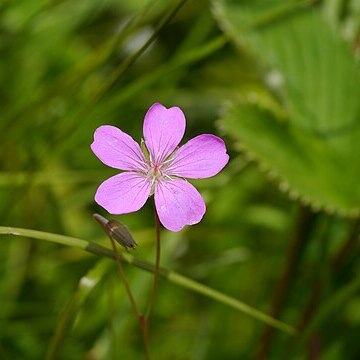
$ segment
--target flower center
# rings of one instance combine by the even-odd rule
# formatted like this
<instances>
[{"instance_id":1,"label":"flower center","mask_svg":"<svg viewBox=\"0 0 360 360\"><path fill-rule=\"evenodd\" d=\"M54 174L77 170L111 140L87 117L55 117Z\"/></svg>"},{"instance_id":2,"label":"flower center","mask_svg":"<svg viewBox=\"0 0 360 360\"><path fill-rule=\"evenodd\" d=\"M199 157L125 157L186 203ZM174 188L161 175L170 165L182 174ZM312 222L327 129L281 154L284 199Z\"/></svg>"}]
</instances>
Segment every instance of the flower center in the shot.
<instances>
[{"instance_id":1,"label":"flower center","mask_svg":"<svg viewBox=\"0 0 360 360\"><path fill-rule=\"evenodd\" d=\"M161 170L160 169L161 165L155 164L151 162L149 162L149 166L148 170L146 174L147 178L151 181L151 195L154 193L156 184L163 176L163 174Z\"/></svg>"},{"instance_id":2,"label":"flower center","mask_svg":"<svg viewBox=\"0 0 360 360\"><path fill-rule=\"evenodd\" d=\"M154 181L160 179L163 175L162 171L159 169L161 169L161 165L159 166L158 164L150 162L148 171L147 172L147 176L153 180L151 181Z\"/></svg>"},{"instance_id":3,"label":"flower center","mask_svg":"<svg viewBox=\"0 0 360 360\"><path fill-rule=\"evenodd\" d=\"M172 161L175 153L177 149L174 150L173 153L168 156L165 160L160 163L155 159L153 159L150 153L147 148L144 140L141 140L141 149L143 153L144 157L146 161L145 168L141 171L151 183L151 190L150 195L154 194L155 188L157 183L163 179L171 180L171 176L167 175L166 171L169 165Z\"/></svg>"}]
</instances>

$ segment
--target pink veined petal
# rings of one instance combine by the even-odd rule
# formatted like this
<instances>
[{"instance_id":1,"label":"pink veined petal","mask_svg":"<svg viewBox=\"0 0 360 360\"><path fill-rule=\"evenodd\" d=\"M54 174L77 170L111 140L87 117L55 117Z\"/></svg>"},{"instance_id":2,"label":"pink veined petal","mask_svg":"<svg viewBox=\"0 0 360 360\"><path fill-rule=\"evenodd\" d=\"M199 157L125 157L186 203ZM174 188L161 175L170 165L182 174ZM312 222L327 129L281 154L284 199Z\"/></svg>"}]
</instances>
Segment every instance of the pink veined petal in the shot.
<instances>
[{"instance_id":1,"label":"pink veined petal","mask_svg":"<svg viewBox=\"0 0 360 360\"><path fill-rule=\"evenodd\" d=\"M146 161L142 153L139 145L134 141L132 137L113 126L107 125L98 127L94 134L94 141L91 145L91 148L95 155L105 164L111 167L122 170L146 170Z\"/></svg>"},{"instance_id":2,"label":"pink veined petal","mask_svg":"<svg viewBox=\"0 0 360 360\"><path fill-rule=\"evenodd\" d=\"M214 135L208 134L203 134L192 139L178 149L168 167L163 170L167 175L172 175L180 177L193 178L205 178L213 176L222 170L229 160L224 141L220 138Z\"/></svg>"},{"instance_id":3,"label":"pink veined petal","mask_svg":"<svg viewBox=\"0 0 360 360\"><path fill-rule=\"evenodd\" d=\"M150 181L143 175L133 172L125 172L114 176L104 181L99 187L95 195L95 201L104 208L111 214L124 214L136 211L143 207L149 196L150 195L151 185Z\"/></svg>"},{"instance_id":4,"label":"pink veined petal","mask_svg":"<svg viewBox=\"0 0 360 360\"><path fill-rule=\"evenodd\" d=\"M159 103L154 103L147 112L144 119L143 130L144 137L147 148L151 154L152 160L155 164L160 165L175 149L180 142L184 134L186 123L185 117L182 111L179 107L172 107L168 109Z\"/></svg>"},{"instance_id":5,"label":"pink veined petal","mask_svg":"<svg viewBox=\"0 0 360 360\"><path fill-rule=\"evenodd\" d=\"M159 219L163 226L169 230L176 232L180 231L185 225L192 225L200 222L206 210L206 206L202 197L193 185L184 180L176 179L178 180L161 180L156 186L154 195L156 208Z\"/></svg>"}]
</instances>

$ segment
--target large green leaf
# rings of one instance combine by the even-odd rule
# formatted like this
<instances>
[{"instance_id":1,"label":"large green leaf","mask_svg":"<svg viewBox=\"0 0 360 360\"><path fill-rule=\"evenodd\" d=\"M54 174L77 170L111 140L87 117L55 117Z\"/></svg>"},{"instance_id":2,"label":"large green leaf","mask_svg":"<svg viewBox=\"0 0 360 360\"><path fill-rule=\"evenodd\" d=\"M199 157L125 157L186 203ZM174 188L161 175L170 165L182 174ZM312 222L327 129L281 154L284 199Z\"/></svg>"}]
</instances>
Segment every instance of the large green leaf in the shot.
<instances>
[{"instance_id":1,"label":"large green leaf","mask_svg":"<svg viewBox=\"0 0 360 360\"><path fill-rule=\"evenodd\" d=\"M247 153L255 157L265 171L280 181L280 188L289 192L292 198L298 198L316 208L324 208L329 212L338 212L344 215L358 216L359 210L359 188L356 176L356 169L347 162L342 164L337 152L329 145L329 140L313 135L309 135L303 130L289 123L278 121L272 113L255 105L247 104L236 104L228 110L222 120L226 132L241 140L241 144ZM359 167L357 163L357 175L359 172ZM360 130L356 134L359 139Z\"/></svg>"},{"instance_id":2,"label":"large green leaf","mask_svg":"<svg viewBox=\"0 0 360 360\"><path fill-rule=\"evenodd\" d=\"M263 69L264 80L282 107L287 121L279 122L271 112L245 102L233 106L223 118L223 125L229 132L241 141L246 150L252 152L272 174L276 174L283 182L283 188L288 188L291 194L302 199L316 208L323 208L346 215L358 216L360 211L360 193L358 183L360 168L360 148L359 144L360 126L360 77L354 58L338 35L322 17L320 13L312 8L298 7L294 2L283 5L280 1L254 2L215 1L214 12L221 26L242 49L249 52Z\"/></svg>"}]
</instances>

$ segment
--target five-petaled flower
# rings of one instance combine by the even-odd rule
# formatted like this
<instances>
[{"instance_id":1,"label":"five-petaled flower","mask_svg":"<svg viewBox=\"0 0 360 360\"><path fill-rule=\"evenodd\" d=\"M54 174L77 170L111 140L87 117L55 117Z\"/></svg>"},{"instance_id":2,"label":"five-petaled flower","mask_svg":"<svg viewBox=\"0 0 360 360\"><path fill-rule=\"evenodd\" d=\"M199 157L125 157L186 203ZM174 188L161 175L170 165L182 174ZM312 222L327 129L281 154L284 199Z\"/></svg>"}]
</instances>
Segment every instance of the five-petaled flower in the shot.
<instances>
[{"instance_id":1,"label":"five-petaled flower","mask_svg":"<svg viewBox=\"0 0 360 360\"><path fill-rule=\"evenodd\" d=\"M186 225L191 225L200 222L206 210L204 201L196 188L183 178L190 178L195 179L212 177L222 170L229 160L224 141L215 135L203 134L195 137L179 148L179 144L184 135L186 123L185 117L180 107L172 107L168 109L159 103L155 103L146 113L143 126L144 143L147 149L144 155L139 144L134 141L132 137L113 126L101 126L96 129L91 149L102 162L111 167L125 171L104 181L97 190L95 197L96 202L112 214L123 214L136 211L143 207L149 196L154 194L156 210L160 221L165 228L175 232L179 231Z\"/></svg>"}]
</instances>

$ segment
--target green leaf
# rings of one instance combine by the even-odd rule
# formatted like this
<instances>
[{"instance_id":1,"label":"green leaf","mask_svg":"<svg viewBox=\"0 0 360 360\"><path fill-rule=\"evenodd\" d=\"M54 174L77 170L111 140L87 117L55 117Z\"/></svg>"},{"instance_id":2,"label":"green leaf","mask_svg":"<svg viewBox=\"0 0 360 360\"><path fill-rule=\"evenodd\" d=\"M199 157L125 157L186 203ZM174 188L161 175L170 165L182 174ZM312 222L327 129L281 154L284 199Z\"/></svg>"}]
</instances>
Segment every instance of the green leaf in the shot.
<instances>
[{"instance_id":1,"label":"green leaf","mask_svg":"<svg viewBox=\"0 0 360 360\"><path fill-rule=\"evenodd\" d=\"M317 209L321 208L344 215L358 216L360 212L360 195L358 183L360 147L358 141L360 133L360 76L354 59L343 42L319 13L312 8L299 7L299 2L292 2L285 5L278 1L266 2L262 7L257 0L251 3L215 0L215 14L224 31L243 49L253 55L263 70L263 78L276 98L287 121L280 121L269 111L245 102L233 106L223 118L223 126L251 152L268 170L283 182L282 189L289 190L293 197L299 197Z\"/></svg>"},{"instance_id":2,"label":"green leaf","mask_svg":"<svg viewBox=\"0 0 360 360\"><path fill-rule=\"evenodd\" d=\"M316 209L322 208L330 213L337 212L343 215L358 216L359 212L359 201L360 197L356 169L351 163L351 157L348 161L340 158L328 139L308 134L303 130L291 124L279 121L273 113L258 106L249 104L238 104L231 107L222 118L222 124L225 131L241 141L241 147L259 162L261 167L270 177L279 180L281 190L288 192L293 199L300 198L304 203L309 204ZM360 135L359 130L356 136Z\"/></svg>"}]
</instances>

